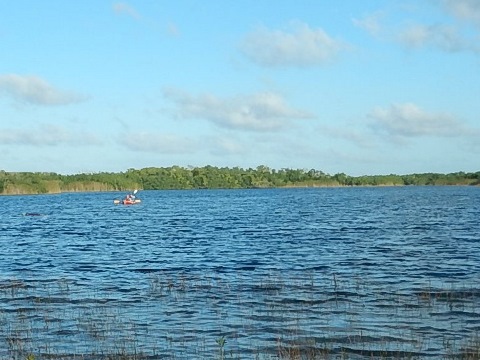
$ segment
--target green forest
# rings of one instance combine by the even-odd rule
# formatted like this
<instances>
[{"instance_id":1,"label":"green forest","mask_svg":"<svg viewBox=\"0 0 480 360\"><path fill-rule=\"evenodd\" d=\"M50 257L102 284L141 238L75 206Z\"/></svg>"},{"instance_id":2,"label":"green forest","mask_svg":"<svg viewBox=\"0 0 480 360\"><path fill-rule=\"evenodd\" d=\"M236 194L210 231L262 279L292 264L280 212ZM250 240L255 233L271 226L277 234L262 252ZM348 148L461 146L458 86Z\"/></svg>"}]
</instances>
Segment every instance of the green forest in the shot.
<instances>
[{"instance_id":1,"label":"green forest","mask_svg":"<svg viewBox=\"0 0 480 360\"><path fill-rule=\"evenodd\" d=\"M351 176L341 173L330 175L316 169L272 169L263 165L257 167L245 169L237 167L232 168L208 166L187 168L178 166L164 167L151 167L140 169L129 169L125 172L113 173L109 172L89 173L67 175L45 172L12 172L0 171L0 194L6 195L23 194L40 194L70 192L114 191L126 191L134 189L145 190L180 189L219 189L301 187L375 186L405 186L409 185L422 186L469 185L480 186L480 171L473 173L459 172L446 174L432 173L401 175L377 175Z\"/></svg>"}]
</instances>

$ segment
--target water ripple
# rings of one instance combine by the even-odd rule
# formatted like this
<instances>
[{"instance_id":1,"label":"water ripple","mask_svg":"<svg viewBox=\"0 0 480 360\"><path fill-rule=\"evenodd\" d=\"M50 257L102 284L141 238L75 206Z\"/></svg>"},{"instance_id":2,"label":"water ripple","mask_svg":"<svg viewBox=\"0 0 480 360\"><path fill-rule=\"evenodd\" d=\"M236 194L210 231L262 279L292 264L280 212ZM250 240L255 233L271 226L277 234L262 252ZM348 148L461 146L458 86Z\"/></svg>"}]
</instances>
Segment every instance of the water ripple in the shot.
<instances>
[{"instance_id":1,"label":"water ripple","mask_svg":"<svg viewBox=\"0 0 480 360\"><path fill-rule=\"evenodd\" d=\"M9 358L47 347L51 353L68 358L83 354L114 353L120 349L126 353L142 353L151 358L210 359L219 353L221 339L225 339L225 350L239 358L278 356L298 349L310 354L363 358L442 357L468 346L479 327L480 292L478 285L480 270L480 189L469 187L404 187L400 188L371 188L187 191L144 191L140 206L125 207L112 205L113 193L6 197L0 220L0 301L3 305L0 314L0 327L0 357Z\"/></svg>"}]
</instances>

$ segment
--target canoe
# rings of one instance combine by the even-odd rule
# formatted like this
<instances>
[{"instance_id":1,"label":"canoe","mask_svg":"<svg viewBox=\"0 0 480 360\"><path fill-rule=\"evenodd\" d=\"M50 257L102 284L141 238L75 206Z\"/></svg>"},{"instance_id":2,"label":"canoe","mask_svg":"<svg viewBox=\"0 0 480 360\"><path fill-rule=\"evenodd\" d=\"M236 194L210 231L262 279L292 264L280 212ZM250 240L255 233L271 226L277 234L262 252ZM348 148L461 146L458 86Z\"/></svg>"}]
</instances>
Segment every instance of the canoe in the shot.
<instances>
[{"instance_id":1,"label":"canoe","mask_svg":"<svg viewBox=\"0 0 480 360\"><path fill-rule=\"evenodd\" d=\"M140 199L136 199L132 201L133 200L125 200L127 199L120 200L116 199L112 202L117 205L119 204L128 205L133 205L141 203L141 201Z\"/></svg>"}]
</instances>

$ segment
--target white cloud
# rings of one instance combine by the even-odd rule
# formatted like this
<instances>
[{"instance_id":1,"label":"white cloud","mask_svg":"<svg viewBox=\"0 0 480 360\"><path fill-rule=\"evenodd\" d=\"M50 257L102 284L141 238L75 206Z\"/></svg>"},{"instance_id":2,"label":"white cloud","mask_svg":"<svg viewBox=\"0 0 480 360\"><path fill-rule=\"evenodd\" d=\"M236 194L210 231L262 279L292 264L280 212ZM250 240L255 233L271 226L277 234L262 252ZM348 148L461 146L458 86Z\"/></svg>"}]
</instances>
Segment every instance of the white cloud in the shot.
<instances>
[{"instance_id":1,"label":"white cloud","mask_svg":"<svg viewBox=\"0 0 480 360\"><path fill-rule=\"evenodd\" d=\"M353 19L352 21L354 25L366 31L372 35L377 36L381 33L382 29L381 20L385 17L385 13L379 11L374 13L367 15L362 18L358 19Z\"/></svg>"},{"instance_id":2,"label":"white cloud","mask_svg":"<svg viewBox=\"0 0 480 360\"><path fill-rule=\"evenodd\" d=\"M198 118L210 121L216 125L225 128L258 131L274 131L283 128L290 120L302 118L309 118L312 116L306 112L294 109L288 106L283 98L277 94L269 92L223 99L211 94L203 94L198 96L194 96L182 91L174 89L168 89L164 91L165 97L171 100L176 105L175 114L180 118Z\"/></svg>"},{"instance_id":3,"label":"white cloud","mask_svg":"<svg viewBox=\"0 0 480 360\"><path fill-rule=\"evenodd\" d=\"M459 19L464 20L470 21L474 23L478 26L480 26L480 1L476 0L443 0L444 5L451 14Z\"/></svg>"},{"instance_id":4,"label":"white cloud","mask_svg":"<svg viewBox=\"0 0 480 360\"><path fill-rule=\"evenodd\" d=\"M187 154L195 152L200 147L197 141L187 137L183 137L171 134L164 134L148 132L136 132L134 137L128 134L124 134L118 138L118 143L123 146L133 151L150 152L165 154Z\"/></svg>"},{"instance_id":5,"label":"white cloud","mask_svg":"<svg viewBox=\"0 0 480 360\"><path fill-rule=\"evenodd\" d=\"M324 136L328 136L329 138L333 138L342 139L346 141L354 144L362 148L371 148L375 145L373 140L370 136L355 129L347 127L342 127L320 126L319 129L319 133Z\"/></svg>"},{"instance_id":6,"label":"white cloud","mask_svg":"<svg viewBox=\"0 0 480 360\"><path fill-rule=\"evenodd\" d=\"M354 25L366 31L375 37L399 43L407 48L416 49L420 49L428 47L451 53L466 52L480 53L480 47L479 43L480 33L474 28L465 25L468 21L480 27L480 1L476 0L441 0L434 4L445 10L447 17L442 22L426 23L419 21L415 22L415 16L420 9L417 7L409 8L402 22L409 25L401 26L397 23L393 23L382 25L381 21L387 21L387 15L392 15L385 11L378 11L362 18L353 20ZM394 13L397 17L399 12Z\"/></svg>"},{"instance_id":7,"label":"white cloud","mask_svg":"<svg viewBox=\"0 0 480 360\"><path fill-rule=\"evenodd\" d=\"M249 150L247 146L231 138L223 137L209 137L207 140L210 145L210 153L221 156L230 155L246 154Z\"/></svg>"},{"instance_id":8,"label":"white cloud","mask_svg":"<svg viewBox=\"0 0 480 360\"><path fill-rule=\"evenodd\" d=\"M79 146L100 145L102 144L100 140L95 134L86 132L71 131L65 128L59 126L48 124L42 124L38 128L28 129L3 129L0 133L0 145L11 145L34 146L59 146L63 145L72 146Z\"/></svg>"},{"instance_id":9,"label":"white cloud","mask_svg":"<svg viewBox=\"0 0 480 360\"><path fill-rule=\"evenodd\" d=\"M115 13L120 14L124 14L131 17L135 19L139 19L140 17L139 13L132 7L126 3L124 2L117 2L113 4L113 9Z\"/></svg>"},{"instance_id":10,"label":"white cloud","mask_svg":"<svg viewBox=\"0 0 480 360\"><path fill-rule=\"evenodd\" d=\"M410 26L401 32L399 36L399 40L408 47L417 48L428 46L436 48L449 52L470 51L468 50L476 51L480 50L477 45L467 41L460 35L455 27L444 25L425 25L417 24Z\"/></svg>"},{"instance_id":11,"label":"white cloud","mask_svg":"<svg viewBox=\"0 0 480 360\"><path fill-rule=\"evenodd\" d=\"M5 75L0 75L0 93L10 97L17 101L37 105L47 105L51 106L56 105L64 105L79 102L85 100L84 96L71 92L58 89L53 86L46 81L36 76L25 76L14 74L9 74Z\"/></svg>"},{"instance_id":12,"label":"white cloud","mask_svg":"<svg viewBox=\"0 0 480 360\"><path fill-rule=\"evenodd\" d=\"M393 137L402 138L418 137L422 136L449 137L471 135L471 131L460 121L450 114L429 112L422 109L416 105L411 103L405 103L403 104L393 104L388 107L379 107L370 112L369 116L373 121L372 126L377 130L384 132Z\"/></svg>"},{"instance_id":13,"label":"white cloud","mask_svg":"<svg viewBox=\"0 0 480 360\"><path fill-rule=\"evenodd\" d=\"M263 66L292 66L305 67L322 65L332 60L346 46L340 41L336 40L331 37L321 28L313 29L306 24L302 23L295 23L291 27L290 31L272 30L262 27L251 33L246 35L241 45L241 49L245 55L255 62Z\"/></svg>"},{"instance_id":14,"label":"white cloud","mask_svg":"<svg viewBox=\"0 0 480 360\"><path fill-rule=\"evenodd\" d=\"M178 27L175 23L171 22L170 21L167 25L167 32L170 36L175 37L181 36L180 35L180 31Z\"/></svg>"}]
</instances>

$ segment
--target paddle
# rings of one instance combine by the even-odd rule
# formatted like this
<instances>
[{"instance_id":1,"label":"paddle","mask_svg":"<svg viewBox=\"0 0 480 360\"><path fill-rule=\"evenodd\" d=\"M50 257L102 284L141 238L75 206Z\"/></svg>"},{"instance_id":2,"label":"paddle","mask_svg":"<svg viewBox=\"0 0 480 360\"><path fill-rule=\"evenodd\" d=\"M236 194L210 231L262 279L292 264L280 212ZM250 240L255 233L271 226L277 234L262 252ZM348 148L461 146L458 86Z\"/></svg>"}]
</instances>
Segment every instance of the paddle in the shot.
<instances>
[{"instance_id":1,"label":"paddle","mask_svg":"<svg viewBox=\"0 0 480 360\"><path fill-rule=\"evenodd\" d=\"M114 204L118 204L122 203L122 201L117 199L115 199L114 202ZM140 203L140 199L136 199L135 198L134 203ZM133 192L133 196L134 194L135 196L138 191L136 188Z\"/></svg>"}]
</instances>

